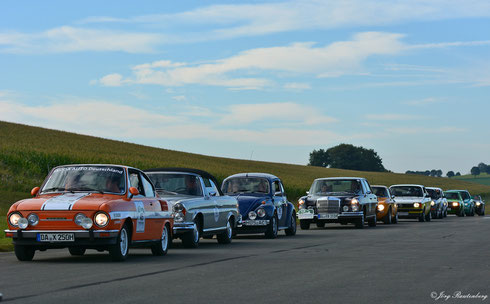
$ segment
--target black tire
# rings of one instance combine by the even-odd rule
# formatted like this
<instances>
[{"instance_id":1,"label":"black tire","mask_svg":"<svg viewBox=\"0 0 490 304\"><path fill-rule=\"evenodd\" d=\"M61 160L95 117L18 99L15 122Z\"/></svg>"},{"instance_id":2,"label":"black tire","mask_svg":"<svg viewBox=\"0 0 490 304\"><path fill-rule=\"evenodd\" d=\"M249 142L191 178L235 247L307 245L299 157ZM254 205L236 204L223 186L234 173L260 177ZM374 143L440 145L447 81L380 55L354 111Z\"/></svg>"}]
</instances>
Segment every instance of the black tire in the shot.
<instances>
[{"instance_id":1,"label":"black tire","mask_svg":"<svg viewBox=\"0 0 490 304\"><path fill-rule=\"evenodd\" d=\"M442 219L444 218L444 212L442 208L440 211L439 217L437 218Z\"/></svg>"},{"instance_id":2,"label":"black tire","mask_svg":"<svg viewBox=\"0 0 490 304\"><path fill-rule=\"evenodd\" d=\"M296 233L297 229L296 216L295 212L292 212L292 215L290 221L290 226L285 230L285 234L288 236L294 236Z\"/></svg>"},{"instance_id":3,"label":"black tire","mask_svg":"<svg viewBox=\"0 0 490 304\"><path fill-rule=\"evenodd\" d=\"M269 239L273 239L277 237L278 231L278 223L276 215L274 215L271 219L269 224L265 233L265 237Z\"/></svg>"},{"instance_id":4,"label":"black tire","mask_svg":"<svg viewBox=\"0 0 490 304\"><path fill-rule=\"evenodd\" d=\"M300 226L301 230L309 230L310 228L311 221L309 220L300 220Z\"/></svg>"},{"instance_id":5,"label":"black tire","mask_svg":"<svg viewBox=\"0 0 490 304\"><path fill-rule=\"evenodd\" d=\"M199 244L200 234L201 228L200 221L195 219L194 223L195 225L193 230L185 233L183 234L182 239L183 246L186 248L198 248Z\"/></svg>"},{"instance_id":6,"label":"black tire","mask_svg":"<svg viewBox=\"0 0 490 304\"><path fill-rule=\"evenodd\" d=\"M324 228L326 223L322 221L320 222L317 221L316 224L317 228Z\"/></svg>"},{"instance_id":7,"label":"black tire","mask_svg":"<svg viewBox=\"0 0 490 304\"><path fill-rule=\"evenodd\" d=\"M421 222L425 222L425 210L423 210L423 211L419 216L418 221Z\"/></svg>"},{"instance_id":8,"label":"black tire","mask_svg":"<svg viewBox=\"0 0 490 304\"><path fill-rule=\"evenodd\" d=\"M480 213L477 214L480 216L485 216L485 209L483 206L482 209L481 208Z\"/></svg>"},{"instance_id":9,"label":"black tire","mask_svg":"<svg viewBox=\"0 0 490 304\"><path fill-rule=\"evenodd\" d=\"M68 249L71 255L74 256L83 256L85 254L86 250L86 248L73 247L69 247Z\"/></svg>"},{"instance_id":10,"label":"black tire","mask_svg":"<svg viewBox=\"0 0 490 304\"><path fill-rule=\"evenodd\" d=\"M393 216L393 221L392 222L393 224L397 224L398 222L398 211L396 211L395 214L394 218Z\"/></svg>"},{"instance_id":11,"label":"black tire","mask_svg":"<svg viewBox=\"0 0 490 304\"><path fill-rule=\"evenodd\" d=\"M375 215L369 219L368 220L368 226L371 227L376 227L377 223L376 217Z\"/></svg>"},{"instance_id":12,"label":"black tire","mask_svg":"<svg viewBox=\"0 0 490 304\"><path fill-rule=\"evenodd\" d=\"M124 225L121 229L117 238L116 244L109 247L109 253L113 261L123 261L127 258L129 250L130 240L130 234L127 225Z\"/></svg>"},{"instance_id":13,"label":"black tire","mask_svg":"<svg viewBox=\"0 0 490 304\"><path fill-rule=\"evenodd\" d=\"M391 206L388 210L388 212L386 216L385 217L384 216L382 220L384 224L392 224L392 211Z\"/></svg>"},{"instance_id":14,"label":"black tire","mask_svg":"<svg viewBox=\"0 0 490 304\"><path fill-rule=\"evenodd\" d=\"M473 211L470 212L470 216L475 216L475 209L474 208L470 209Z\"/></svg>"},{"instance_id":15,"label":"black tire","mask_svg":"<svg viewBox=\"0 0 490 304\"><path fill-rule=\"evenodd\" d=\"M15 253L16 256L19 261L32 261L33 258L35 254L35 250L33 246L18 245L14 245L14 249Z\"/></svg>"},{"instance_id":16,"label":"black tire","mask_svg":"<svg viewBox=\"0 0 490 304\"><path fill-rule=\"evenodd\" d=\"M163 256L167 254L170 242L170 237L169 226L165 225L162 230L161 238L160 239L156 244L152 245L151 250L152 254L155 256Z\"/></svg>"},{"instance_id":17,"label":"black tire","mask_svg":"<svg viewBox=\"0 0 490 304\"><path fill-rule=\"evenodd\" d=\"M430 222L432 218L432 213L430 212L428 212L426 216L425 214L425 220L426 222Z\"/></svg>"},{"instance_id":18,"label":"black tire","mask_svg":"<svg viewBox=\"0 0 490 304\"><path fill-rule=\"evenodd\" d=\"M217 234L217 242L220 244L228 244L232 242L233 234L233 227L234 225L233 220L234 219L230 218L227 223L226 229L223 233Z\"/></svg>"},{"instance_id":19,"label":"black tire","mask_svg":"<svg viewBox=\"0 0 490 304\"><path fill-rule=\"evenodd\" d=\"M365 221L364 216L363 216L358 219L357 220L355 223L355 228L358 229L364 229L365 223Z\"/></svg>"}]
</instances>

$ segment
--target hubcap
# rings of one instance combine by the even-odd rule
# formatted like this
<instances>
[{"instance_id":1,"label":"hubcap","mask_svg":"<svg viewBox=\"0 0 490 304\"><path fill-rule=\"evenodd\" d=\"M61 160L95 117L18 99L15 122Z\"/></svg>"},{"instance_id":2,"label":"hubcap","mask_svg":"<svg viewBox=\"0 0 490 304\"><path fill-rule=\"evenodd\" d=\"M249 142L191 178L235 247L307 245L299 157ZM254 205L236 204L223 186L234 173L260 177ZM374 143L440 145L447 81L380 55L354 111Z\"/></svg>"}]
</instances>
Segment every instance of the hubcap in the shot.
<instances>
[{"instance_id":1,"label":"hubcap","mask_svg":"<svg viewBox=\"0 0 490 304\"><path fill-rule=\"evenodd\" d=\"M123 256L126 255L128 248L128 241L127 232L125 228L124 227L121 231L120 240L120 247L121 253Z\"/></svg>"},{"instance_id":2,"label":"hubcap","mask_svg":"<svg viewBox=\"0 0 490 304\"><path fill-rule=\"evenodd\" d=\"M194 241L196 244L199 240L199 230L197 224L196 225L195 223L193 232L194 236Z\"/></svg>"},{"instance_id":3,"label":"hubcap","mask_svg":"<svg viewBox=\"0 0 490 304\"><path fill-rule=\"evenodd\" d=\"M230 222L231 221L228 221L227 226L227 234L228 238L231 238L232 236L232 228Z\"/></svg>"},{"instance_id":4,"label":"hubcap","mask_svg":"<svg viewBox=\"0 0 490 304\"><path fill-rule=\"evenodd\" d=\"M163 230L161 240L161 244L163 251L166 251L168 246L168 233L166 225Z\"/></svg>"}]
</instances>

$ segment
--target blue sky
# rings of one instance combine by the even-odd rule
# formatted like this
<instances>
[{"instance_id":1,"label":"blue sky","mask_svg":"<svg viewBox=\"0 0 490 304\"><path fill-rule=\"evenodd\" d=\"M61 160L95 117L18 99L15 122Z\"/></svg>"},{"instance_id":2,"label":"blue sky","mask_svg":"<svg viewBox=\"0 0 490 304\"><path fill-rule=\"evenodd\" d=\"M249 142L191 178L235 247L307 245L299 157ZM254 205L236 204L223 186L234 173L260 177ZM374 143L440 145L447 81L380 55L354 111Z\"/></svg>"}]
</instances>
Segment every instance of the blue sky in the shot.
<instances>
[{"instance_id":1,"label":"blue sky","mask_svg":"<svg viewBox=\"0 0 490 304\"><path fill-rule=\"evenodd\" d=\"M0 120L16 122L195 153L236 158L306 164L311 150L347 143L374 149L383 159L385 167L394 171L437 169L466 172L480 161L489 163L490 29L490 2L478 0L376 1L369 0L317 1L302 1L89 1L77 3L66 1L1 2L0 8Z\"/></svg>"}]
</instances>

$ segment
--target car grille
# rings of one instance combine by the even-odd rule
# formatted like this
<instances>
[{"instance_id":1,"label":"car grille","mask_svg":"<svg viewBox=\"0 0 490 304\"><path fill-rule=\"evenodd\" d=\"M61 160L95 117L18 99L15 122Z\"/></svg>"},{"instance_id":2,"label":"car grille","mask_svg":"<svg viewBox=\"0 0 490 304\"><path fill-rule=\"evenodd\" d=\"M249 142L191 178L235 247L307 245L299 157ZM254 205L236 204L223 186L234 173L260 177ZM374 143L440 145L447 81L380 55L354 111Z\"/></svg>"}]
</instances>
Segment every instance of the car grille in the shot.
<instances>
[{"instance_id":1,"label":"car grille","mask_svg":"<svg viewBox=\"0 0 490 304\"><path fill-rule=\"evenodd\" d=\"M325 199L321 199L317 200L317 207L318 213L339 213L340 205L340 199L327 198Z\"/></svg>"}]
</instances>

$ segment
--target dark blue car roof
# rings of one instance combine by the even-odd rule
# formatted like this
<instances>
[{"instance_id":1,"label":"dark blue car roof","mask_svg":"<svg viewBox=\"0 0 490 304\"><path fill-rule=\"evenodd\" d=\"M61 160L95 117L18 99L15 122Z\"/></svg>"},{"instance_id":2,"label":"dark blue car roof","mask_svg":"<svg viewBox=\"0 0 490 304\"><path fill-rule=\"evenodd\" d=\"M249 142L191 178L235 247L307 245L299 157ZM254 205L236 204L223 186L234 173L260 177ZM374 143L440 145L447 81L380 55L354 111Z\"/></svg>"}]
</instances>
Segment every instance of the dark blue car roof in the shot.
<instances>
[{"instance_id":1,"label":"dark blue car roof","mask_svg":"<svg viewBox=\"0 0 490 304\"><path fill-rule=\"evenodd\" d=\"M271 174L265 173L237 173L239 174L235 174L228 177L226 179L232 178L245 177L259 177L266 178L270 180L279 179L278 177Z\"/></svg>"}]
</instances>

